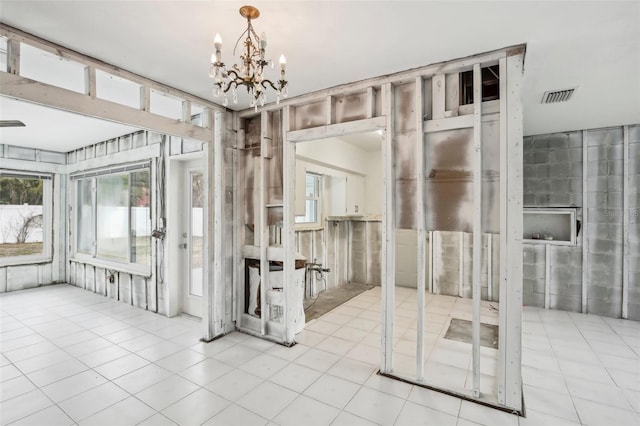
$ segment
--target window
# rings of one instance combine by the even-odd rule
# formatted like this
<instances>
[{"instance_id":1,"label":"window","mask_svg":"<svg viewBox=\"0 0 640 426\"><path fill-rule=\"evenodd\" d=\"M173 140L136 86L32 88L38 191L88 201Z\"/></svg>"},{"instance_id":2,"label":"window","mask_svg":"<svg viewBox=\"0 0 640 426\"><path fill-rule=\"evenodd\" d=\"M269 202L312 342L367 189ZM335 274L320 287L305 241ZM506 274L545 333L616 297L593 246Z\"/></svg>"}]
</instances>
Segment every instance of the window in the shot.
<instances>
[{"instance_id":1,"label":"window","mask_svg":"<svg viewBox=\"0 0 640 426\"><path fill-rule=\"evenodd\" d=\"M320 215L320 186L321 176L316 174L306 173L305 178L305 216L295 216L295 223L314 224L319 224L321 220Z\"/></svg>"},{"instance_id":2,"label":"window","mask_svg":"<svg viewBox=\"0 0 640 426\"><path fill-rule=\"evenodd\" d=\"M32 261L40 261L44 258L49 258L51 253L50 242L50 236L52 212L51 205L52 177L48 175L33 175L5 170L0 170L0 264L16 264Z\"/></svg>"},{"instance_id":3,"label":"window","mask_svg":"<svg viewBox=\"0 0 640 426\"><path fill-rule=\"evenodd\" d=\"M130 166L128 171L121 171L89 177L74 177L76 181L76 253L80 259L86 256L104 261L131 264L135 268L137 264L147 270L150 264L151 244L151 233L150 172L148 166Z\"/></svg>"}]
</instances>

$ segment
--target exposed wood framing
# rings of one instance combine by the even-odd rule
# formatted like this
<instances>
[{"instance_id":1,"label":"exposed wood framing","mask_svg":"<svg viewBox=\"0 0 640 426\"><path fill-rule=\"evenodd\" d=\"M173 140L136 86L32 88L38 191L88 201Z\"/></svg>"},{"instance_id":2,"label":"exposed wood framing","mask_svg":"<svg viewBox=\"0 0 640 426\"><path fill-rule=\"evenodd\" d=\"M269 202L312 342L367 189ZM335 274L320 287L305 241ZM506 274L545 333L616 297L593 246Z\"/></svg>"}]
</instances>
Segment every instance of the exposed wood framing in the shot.
<instances>
[{"instance_id":1,"label":"exposed wood framing","mask_svg":"<svg viewBox=\"0 0 640 426\"><path fill-rule=\"evenodd\" d=\"M498 292L500 300L499 317L499 324L504 324L507 318L506 309L502 309L502 305L507 303L506 293L508 284L507 277L508 273L507 256L508 245L507 220L507 177L508 146L507 131L507 119L501 119L499 124L500 144L499 154L500 158L500 224L499 245L500 249L499 254L499 275ZM506 338L506 327L499 327L498 375L497 373L498 402L505 404L507 388L506 365L506 352L501 346ZM499 76L500 110L508 113L507 108L507 63L506 58L501 58L499 62Z\"/></svg>"},{"instance_id":2,"label":"exposed wood framing","mask_svg":"<svg viewBox=\"0 0 640 426\"><path fill-rule=\"evenodd\" d=\"M488 301L493 301L493 241L493 237L491 233L487 233L487 297Z\"/></svg>"},{"instance_id":3,"label":"exposed wood framing","mask_svg":"<svg viewBox=\"0 0 640 426\"><path fill-rule=\"evenodd\" d=\"M584 129L582 132L582 158L583 162L582 175L582 186L583 190L582 197L583 201L582 218L582 271L581 306L581 312L585 314L588 313L588 285L589 281L588 270L585 266L589 264L588 259L589 233L590 225L588 219L588 183L588 137L587 139L588 132Z\"/></svg>"},{"instance_id":4,"label":"exposed wood framing","mask_svg":"<svg viewBox=\"0 0 640 426\"><path fill-rule=\"evenodd\" d=\"M140 104L139 109L143 111L150 112L151 110L150 104L151 102L151 91L150 87L146 86L141 86L140 89Z\"/></svg>"},{"instance_id":5,"label":"exposed wood framing","mask_svg":"<svg viewBox=\"0 0 640 426\"><path fill-rule=\"evenodd\" d=\"M266 197L268 192L267 183L267 166L266 157L268 156L267 141L269 136L267 132L270 127L269 112L262 112L260 117L261 119L260 148L261 146L259 184L258 188L259 198L259 226L254 228L254 232L259 234L260 256L260 292L261 314L261 333L263 336L267 334L267 323L270 307L267 295L268 296L270 288L269 281L269 261L267 255L267 251L269 244L269 235L267 222L268 216L267 199Z\"/></svg>"},{"instance_id":6,"label":"exposed wood framing","mask_svg":"<svg viewBox=\"0 0 640 426\"><path fill-rule=\"evenodd\" d=\"M15 40L9 39L7 45L7 72L11 74L18 75L20 74L20 43Z\"/></svg>"},{"instance_id":7,"label":"exposed wood framing","mask_svg":"<svg viewBox=\"0 0 640 426\"><path fill-rule=\"evenodd\" d=\"M390 82L382 85L382 104L383 116L386 121L386 129L384 136L382 149L383 177L383 186L384 196L383 200L382 243L381 251L382 255L382 323L381 368L382 373L391 373L393 366L394 320L395 310L395 220L394 197L394 165L393 150L395 139L395 118L393 88Z\"/></svg>"},{"instance_id":8,"label":"exposed wood framing","mask_svg":"<svg viewBox=\"0 0 640 426\"><path fill-rule=\"evenodd\" d=\"M505 249L507 253L507 273L505 298L501 292L500 312L506 311L505 321L499 323L506 329L505 341L499 343L501 350L505 351L505 368L506 392L504 405L518 410L522 409L521 343L522 325L522 269L523 265L522 248L522 239L523 235L522 226L523 215L522 210L522 195L523 191L522 176L523 152L522 148L523 130L522 100L521 93L523 69L522 53L506 57L507 73L507 101L506 110L507 134L507 176L504 182L507 187L507 209L506 213L507 223L507 245Z\"/></svg>"},{"instance_id":9,"label":"exposed wood framing","mask_svg":"<svg viewBox=\"0 0 640 426\"><path fill-rule=\"evenodd\" d=\"M221 106L188 93L131 72L77 52L62 46L12 27L0 22L0 35L8 38L11 45L11 42L25 43L32 46L60 57L66 59L86 65L110 74L169 95L185 100L196 101L198 104L210 107L222 112L227 110ZM131 123L135 125L135 121Z\"/></svg>"},{"instance_id":10,"label":"exposed wood framing","mask_svg":"<svg viewBox=\"0 0 640 426\"><path fill-rule=\"evenodd\" d=\"M182 121L186 123L191 124L191 101L187 100L186 100L182 102Z\"/></svg>"},{"instance_id":11,"label":"exposed wood framing","mask_svg":"<svg viewBox=\"0 0 640 426\"><path fill-rule=\"evenodd\" d=\"M342 96L361 93L371 87L382 87L386 84L401 84L411 82L421 76L425 79L431 78L437 74L446 74L452 72L458 72L471 69L475 63L490 64L497 63L500 59L505 57L505 51L509 50L513 52L523 52L524 46L516 45L510 48L506 48L430 65L401 72L386 76L372 78L346 84L300 96L291 97L281 101L279 105L274 103L264 106L261 110L268 111L277 110L289 105L301 105L325 100L327 96ZM255 115L254 109L250 108L239 112L239 117L243 118Z\"/></svg>"},{"instance_id":12,"label":"exposed wood framing","mask_svg":"<svg viewBox=\"0 0 640 426\"><path fill-rule=\"evenodd\" d=\"M223 214L223 207L225 198L224 141L222 135L223 122L224 118L220 112L214 112L215 116L213 123L213 143L208 143L207 158L207 166L206 175L208 179L207 195L209 210L204 214L208 219L208 234L205 241L209 241L209 246L206 251L208 255L208 266L207 275L211 298L207 301L209 306L204 306L203 312L207 311L209 321L203 315L203 321L208 327L205 338L212 338L225 332L226 327L224 323L225 313L225 292L224 265Z\"/></svg>"},{"instance_id":13,"label":"exposed wood framing","mask_svg":"<svg viewBox=\"0 0 640 426\"><path fill-rule=\"evenodd\" d=\"M445 96L446 92L445 87L445 74L438 74L432 77L432 96L433 100L432 107L432 119L437 120L445 118Z\"/></svg>"},{"instance_id":14,"label":"exposed wood framing","mask_svg":"<svg viewBox=\"0 0 640 426\"><path fill-rule=\"evenodd\" d=\"M474 115L463 115L455 117L447 118L443 118L431 120L426 120L424 128L427 133L432 132L437 132L442 131L459 129L473 127L474 125Z\"/></svg>"},{"instance_id":15,"label":"exposed wood framing","mask_svg":"<svg viewBox=\"0 0 640 426\"><path fill-rule=\"evenodd\" d=\"M428 278L429 292L433 295L435 293L434 286L434 272L433 270L434 266L433 257L433 249L435 241L435 231L428 231L428 242L429 240L428 249Z\"/></svg>"},{"instance_id":16,"label":"exposed wood framing","mask_svg":"<svg viewBox=\"0 0 640 426\"><path fill-rule=\"evenodd\" d=\"M324 126L315 127L307 129L294 131L289 131L289 142L298 142L308 140L322 139L333 136L338 136L364 132L379 129L383 129L385 126L385 117L376 117L374 118L361 120Z\"/></svg>"},{"instance_id":17,"label":"exposed wood framing","mask_svg":"<svg viewBox=\"0 0 640 426\"><path fill-rule=\"evenodd\" d=\"M474 89L474 113L473 158L472 162L473 178L473 215L472 276L472 342L473 378L473 392L476 397L480 397L480 314L481 292L481 270L482 248L482 152L481 148L482 144L481 136L482 124L482 81L480 64L476 64L473 69Z\"/></svg>"},{"instance_id":18,"label":"exposed wood framing","mask_svg":"<svg viewBox=\"0 0 640 426\"><path fill-rule=\"evenodd\" d=\"M85 94L92 98L96 98L97 96L96 76L96 72L95 68L89 66L85 68Z\"/></svg>"},{"instance_id":19,"label":"exposed wood framing","mask_svg":"<svg viewBox=\"0 0 640 426\"><path fill-rule=\"evenodd\" d=\"M416 206L417 226L417 294L418 312L417 321L416 376L417 380L422 381L424 378L424 332L425 314L426 266L426 232L425 227L426 223L425 210L424 167L424 141L425 135L422 128L423 124L423 111L424 107L423 92L424 94L422 77L417 77L415 83L415 94L416 138L417 200Z\"/></svg>"},{"instance_id":20,"label":"exposed wood framing","mask_svg":"<svg viewBox=\"0 0 640 426\"><path fill-rule=\"evenodd\" d=\"M336 119L335 102L335 98L332 96L327 96L326 101L326 115L327 113L326 121L326 125L330 125L334 123Z\"/></svg>"},{"instance_id":21,"label":"exposed wood framing","mask_svg":"<svg viewBox=\"0 0 640 426\"><path fill-rule=\"evenodd\" d=\"M373 118L375 115L375 104L376 106L375 90L371 87L367 87L366 92L366 118Z\"/></svg>"},{"instance_id":22,"label":"exposed wood framing","mask_svg":"<svg viewBox=\"0 0 640 426\"><path fill-rule=\"evenodd\" d=\"M460 232L458 234L458 295L460 298L464 297L464 233Z\"/></svg>"},{"instance_id":23,"label":"exposed wood framing","mask_svg":"<svg viewBox=\"0 0 640 426\"><path fill-rule=\"evenodd\" d=\"M623 278L622 283L622 319L628 319L628 307L629 303L628 299L629 291L629 225L630 220L629 203L630 182L629 163L630 148L629 131L629 127L624 125L623 130L623 226L622 230L623 240L623 257L622 274Z\"/></svg>"},{"instance_id":24,"label":"exposed wood framing","mask_svg":"<svg viewBox=\"0 0 640 426\"><path fill-rule=\"evenodd\" d=\"M92 98L86 95L4 72L0 72L0 79L2 83L0 90L1 95L28 101L38 104L52 107L79 114L95 117L152 130L189 139L194 139L209 142L211 137L209 130L162 116L98 98Z\"/></svg>"},{"instance_id":25,"label":"exposed wood framing","mask_svg":"<svg viewBox=\"0 0 640 426\"><path fill-rule=\"evenodd\" d=\"M284 184L283 195L283 221L282 240L284 247L283 282L283 287L285 304L284 315L284 342L287 344L294 342L295 330L293 324L294 312L293 310L296 305L294 299L295 294L294 290L295 282L295 219L294 215L295 191L295 144L291 142L289 138L291 125L290 117L291 107L285 106L283 110L282 119L283 149L283 180Z\"/></svg>"},{"instance_id":26,"label":"exposed wood framing","mask_svg":"<svg viewBox=\"0 0 640 426\"><path fill-rule=\"evenodd\" d=\"M545 254L545 274L544 297L544 308L549 310L550 304L550 280L551 258L551 251L550 253L551 248L549 244L544 244Z\"/></svg>"}]
</instances>

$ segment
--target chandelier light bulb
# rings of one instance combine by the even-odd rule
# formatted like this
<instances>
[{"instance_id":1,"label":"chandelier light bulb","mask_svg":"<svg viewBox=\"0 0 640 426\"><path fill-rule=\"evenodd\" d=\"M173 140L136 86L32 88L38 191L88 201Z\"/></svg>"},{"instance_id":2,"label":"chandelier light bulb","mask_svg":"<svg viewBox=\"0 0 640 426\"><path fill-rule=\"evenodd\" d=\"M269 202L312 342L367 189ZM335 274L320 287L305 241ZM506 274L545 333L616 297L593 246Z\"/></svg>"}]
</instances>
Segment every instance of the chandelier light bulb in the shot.
<instances>
[{"instance_id":1,"label":"chandelier light bulb","mask_svg":"<svg viewBox=\"0 0 640 426\"><path fill-rule=\"evenodd\" d=\"M286 69L286 59L284 55L285 54L281 54L279 60L280 67L282 71L285 71Z\"/></svg>"},{"instance_id":2,"label":"chandelier light bulb","mask_svg":"<svg viewBox=\"0 0 640 426\"><path fill-rule=\"evenodd\" d=\"M260 36L260 41L261 49L264 50L266 49L267 43L267 37L265 32L262 32Z\"/></svg>"},{"instance_id":3,"label":"chandelier light bulb","mask_svg":"<svg viewBox=\"0 0 640 426\"><path fill-rule=\"evenodd\" d=\"M219 33L218 32L215 36L214 41L214 46L217 51L221 51L222 45L222 41L221 37Z\"/></svg>"}]
</instances>

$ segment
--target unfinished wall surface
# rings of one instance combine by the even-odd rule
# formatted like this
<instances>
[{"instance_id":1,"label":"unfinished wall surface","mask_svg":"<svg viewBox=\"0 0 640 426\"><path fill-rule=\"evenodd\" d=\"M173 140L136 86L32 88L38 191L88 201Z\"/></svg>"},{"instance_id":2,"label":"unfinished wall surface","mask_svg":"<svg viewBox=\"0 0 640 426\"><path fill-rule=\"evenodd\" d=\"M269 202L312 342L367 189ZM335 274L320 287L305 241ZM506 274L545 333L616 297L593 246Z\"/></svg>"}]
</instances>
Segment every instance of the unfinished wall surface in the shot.
<instances>
[{"instance_id":1,"label":"unfinished wall surface","mask_svg":"<svg viewBox=\"0 0 640 426\"><path fill-rule=\"evenodd\" d=\"M575 207L580 228L575 246L524 244L524 304L578 312L591 313L619 318L623 316L623 307L628 308L628 318L640 319L640 299L638 293L638 241L640 233L638 226L638 172L640 157L638 150L639 125L526 137L524 141L524 207ZM628 197L627 217L623 209L625 196ZM625 261L628 269L624 277L623 272ZM625 132L629 141L625 145ZM628 144L628 154L624 153Z\"/></svg>"}]
</instances>

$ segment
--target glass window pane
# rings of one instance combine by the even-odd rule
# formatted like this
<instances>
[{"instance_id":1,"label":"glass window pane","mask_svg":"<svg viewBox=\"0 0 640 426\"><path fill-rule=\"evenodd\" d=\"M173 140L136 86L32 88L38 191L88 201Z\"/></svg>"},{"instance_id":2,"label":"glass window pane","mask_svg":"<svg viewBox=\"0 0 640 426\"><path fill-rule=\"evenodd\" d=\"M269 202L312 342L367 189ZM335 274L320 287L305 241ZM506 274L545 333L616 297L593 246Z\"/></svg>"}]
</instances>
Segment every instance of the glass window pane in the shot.
<instances>
[{"instance_id":1,"label":"glass window pane","mask_svg":"<svg viewBox=\"0 0 640 426\"><path fill-rule=\"evenodd\" d=\"M128 262L129 236L129 174L124 174L97 177L97 257L109 260Z\"/></svg>"},{"instance_id":2,"label":"glass window pane","mask_svg":"<svg viewBox=\"0 0 640 426\"><path fill-rule=\"evenodd\" d=\"M308 197L312 197L316 196L316 181L317 177L316 176L307 174L306 177L306 196Z\"/></svg>"},{"instance_id":3,"label":"glass window pane","mask_svg":"<svg viewBox=\"0 0 640 426\"><path fill-rule=\"evenodd\" d=\"M204 223L203 205L204 201L204 182L202 173L197 172L191 174L191 246L190 259L191 267L190 294L196 296L203 296L203 245Z\"/></svg>"},{"instance_id":4,"label":"glass window pane","mask_svg":"<svg viewBox=\"0 0 640 426\"><path fill-rule=\"evenodd\" d=\"M86 179L77 181L77 251L81 253L92 254L92 248L95 238L93 220L92 179Z\"/></svg>"},{"instance_id":5,"label":"glass window pane","mask_svg":"<svg viewBox=\"0 0 640 426\"><path fill-rule=\"evenodd\" d=\"M150 181L150 173L147 169L143 171L131 173L131 262L144 265L150 265L151 243L151 218Z\"/></svg>"},{"instance_id":6,"label":"glass window pane","mask_svg":"<svg viewBox=\"0 0 640 426\"><path fill-rule=\"evenodd\" d=\"M39 254L43 253L43 203L44 183L42 179L31 178L0 177L0 257L8 257Z\"/></svg>"}]
</instances>

